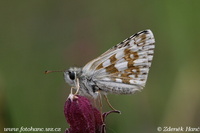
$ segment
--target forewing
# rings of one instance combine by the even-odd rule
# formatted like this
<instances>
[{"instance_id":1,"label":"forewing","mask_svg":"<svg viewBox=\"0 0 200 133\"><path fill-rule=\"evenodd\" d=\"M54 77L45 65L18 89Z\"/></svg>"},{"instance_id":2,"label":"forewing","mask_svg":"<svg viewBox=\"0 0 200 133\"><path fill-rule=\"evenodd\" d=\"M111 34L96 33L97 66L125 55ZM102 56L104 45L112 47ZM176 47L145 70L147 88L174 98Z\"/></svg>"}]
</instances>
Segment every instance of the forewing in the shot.
<instances>
[{"instance_id":1,"label":"forewing","mask_svg":"<svg viewBox=\"0 0 200 133\"><path fill-rule=\"evenodd\" d=\"M83 71L88 74L86 75L92 76L93 80L103 84L110 83L111 86L115 85L113 83L119 84L121 87L129 85L127 86L133 85L134 87L137 86L141 89L145 86L149 70L153 57L153 56L155 45L154 46L155 40L153 34L150 30L147 30L139 32L137 34L133 35L110 49L97 58L88 63L83 69Z\"/></svg>"}]
</instances>

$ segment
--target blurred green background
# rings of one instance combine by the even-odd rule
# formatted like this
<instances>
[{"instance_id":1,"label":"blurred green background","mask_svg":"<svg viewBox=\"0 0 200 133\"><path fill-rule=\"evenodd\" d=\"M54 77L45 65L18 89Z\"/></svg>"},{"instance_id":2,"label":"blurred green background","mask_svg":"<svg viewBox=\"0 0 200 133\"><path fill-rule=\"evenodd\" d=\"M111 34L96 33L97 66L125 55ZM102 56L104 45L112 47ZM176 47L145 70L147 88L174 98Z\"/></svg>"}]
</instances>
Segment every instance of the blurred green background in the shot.
<instances>
[{"instance_id":1,"label":"blurred green background","mask_svg":"<svg viewBox=\"0 0 200 133\"><path fill-rule=\"evenodd\" d=\"M70 87L65 83L62 73L42 74L46 70L63 70L73 66L83 66L89 61L136 32L147 29L151 29L155 35L156 43L155 53L153 62L145 89L140 93L133 95L109 95L109 99L113 106L122 111L121 115L115 114L109 115L106 120L108 133L157 133L157 127L171 126L172 127L187 126L198 127L200 122L200 60L200 46L199 42L200 30L200 1L196 0L191 1L181 0L172 1L148 0L103 1L59 0L20 0L16 1L6 0L0 2L0 132L3 132L5 127L48 127L52 128L56 127L61 128L63 133L68 126L64 116L63 110L64 102L68 96ZM104 111L110 110L106 103L104 105Z\"/></svg>"}]
</instances>

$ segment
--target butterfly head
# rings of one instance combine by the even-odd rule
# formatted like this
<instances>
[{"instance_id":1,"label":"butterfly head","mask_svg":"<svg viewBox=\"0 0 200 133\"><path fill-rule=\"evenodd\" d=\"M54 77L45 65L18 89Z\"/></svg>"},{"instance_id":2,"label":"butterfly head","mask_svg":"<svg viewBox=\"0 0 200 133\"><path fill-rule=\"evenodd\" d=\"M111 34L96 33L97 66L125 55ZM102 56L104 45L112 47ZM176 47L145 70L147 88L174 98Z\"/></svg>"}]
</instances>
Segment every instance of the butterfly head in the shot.
<instances>
[{"instance_id":1,"label":"butterfly head","mask_svg":"<svg viewBox=\"0 0 200 133\"><path fill-rule=\"evenodd\" d=\"M76 80L79 76L81 73L81 69L79 68L73 67L75 68L71 68L65 71L64 74L64 78L67 83L72 86L75 86L76 84Z\"/></svg>"}]
</instances>

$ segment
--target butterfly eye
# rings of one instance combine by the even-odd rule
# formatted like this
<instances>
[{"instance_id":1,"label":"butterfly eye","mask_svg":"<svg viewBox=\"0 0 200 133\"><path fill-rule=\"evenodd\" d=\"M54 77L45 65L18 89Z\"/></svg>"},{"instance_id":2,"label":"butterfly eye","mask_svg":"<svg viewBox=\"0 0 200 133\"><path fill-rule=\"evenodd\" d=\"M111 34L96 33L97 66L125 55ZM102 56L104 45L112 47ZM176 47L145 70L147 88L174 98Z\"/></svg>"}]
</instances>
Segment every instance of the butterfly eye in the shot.
<instances>
[{"instance_id":1,"label":"butterfly eye","mask_svg":"<svg viewBox=\"0 0 200 133\"><path fill-rule=\"evenodd\" d=\"M75 73L73 72L68 71L69 75L69 78L72 80L76 79L75 78Z\"/></svg>"}]
</instances>

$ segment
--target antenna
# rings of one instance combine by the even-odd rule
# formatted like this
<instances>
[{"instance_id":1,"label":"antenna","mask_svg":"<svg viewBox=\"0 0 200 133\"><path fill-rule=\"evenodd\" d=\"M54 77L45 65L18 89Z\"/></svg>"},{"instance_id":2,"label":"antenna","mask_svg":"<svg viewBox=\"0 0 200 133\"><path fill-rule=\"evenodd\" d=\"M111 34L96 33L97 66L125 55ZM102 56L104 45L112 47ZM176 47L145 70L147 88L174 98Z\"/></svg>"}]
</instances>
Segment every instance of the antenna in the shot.
<instances>
[{"instance_id":1,"label":"antenna","mask_svg":"<svg viewBox=\"0 0 200 133\"><path fill-rule=\"evenodd\" d=\"M47 70L43 73L48 74L54 72L65 72L63 71L57 71Z\"/></svg>"}]
</instances>

